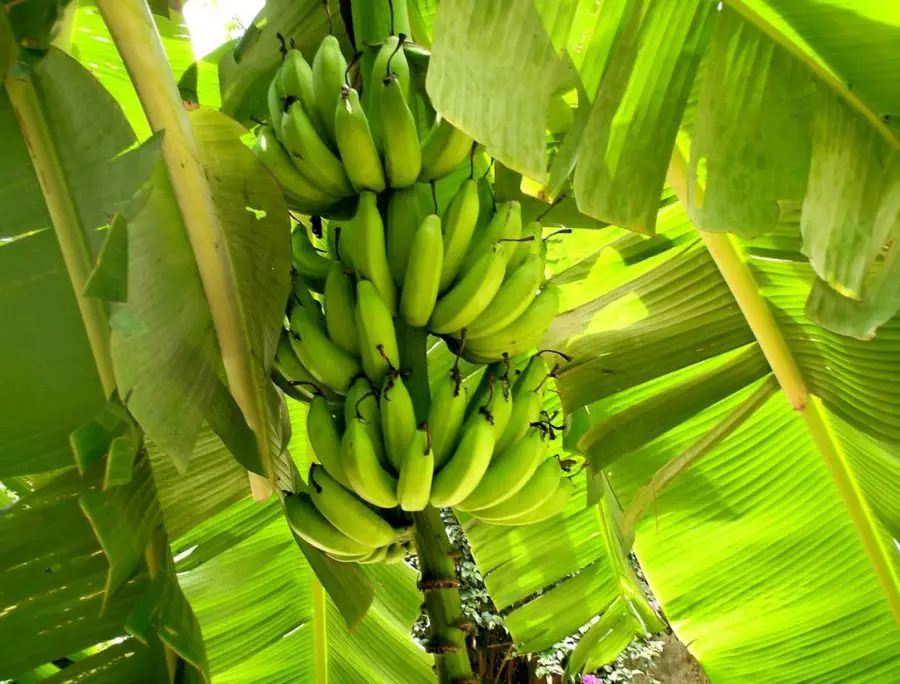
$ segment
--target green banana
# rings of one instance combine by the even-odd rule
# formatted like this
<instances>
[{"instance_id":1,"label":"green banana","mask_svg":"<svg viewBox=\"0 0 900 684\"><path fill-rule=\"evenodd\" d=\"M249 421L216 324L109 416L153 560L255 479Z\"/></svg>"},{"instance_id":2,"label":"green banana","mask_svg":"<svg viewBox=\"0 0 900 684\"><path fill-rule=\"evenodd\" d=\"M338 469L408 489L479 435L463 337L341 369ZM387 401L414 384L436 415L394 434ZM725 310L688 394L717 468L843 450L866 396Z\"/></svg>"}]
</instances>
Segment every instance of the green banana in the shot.
<instances>
[{"instance_id":1,"label":"green banana","mask_svg":"<svg viewBox=\"0 0 900 684\"><path fill-rule=\"evenodd\" d=\"M369 190L379 193L386 189L386 180L378 151L375 145L366 115L359 101L358 93L355 89L344 87L335 114L334 129L338 148L347 174L355 191Z\"/></svg>"},{"instance_id":2,"label":"green banana","mask_svg":"<svg viewBox=\"0 0 900 684\"><path fill-rule=\"evenodd\" d=\"M326 192L314 184L299 171L290 158L288 153L277 139L274 129L269 126L261 126L258 132L254 150L258 158L269 171L288 196L289 204L307 214L316 214L323 213L340 199Z\"/></svg>"},{"instance_id":3,"label":"green banana","mask_svg":"<svg viewBox=\"0 0 900 684\"><path fill-rule=\"evenodd\" d=\"M363 104L368 115L373 137L379 152L383 152L383 145L381 115L381 97L384 86L384 78L392 74L400 81L405 96L409 102L412 94L409 65L404 50L398 47L399 41L398 36L389 36L384 42L376 56L372 69L370 83L367 83L363 93Z\"/></svg>"},{"instance_id":4,"label":"green banana","mask_svg":"<svg viewBox=\"0 0 900 684\"><path fill-rule=\"evenodd\" d=\"M502 285L506 262L504 245L495 243L456 284L438 300L429 323L429 330L436 334L444 334L458 331L470 324L488 305Z\"/></svg>"},{"instance_id":5,"label":"green banana","mask_svg":"<svg viewBox=\"0 0 900 684\"><path fill-rule=\"evenodd\" d=\"M430 497L434 471L434 455L428 430L427 423L422 423L414 433L404 453L403 460L401 464L397 490L398 500L401 508L406 511L421 511L428 505Z\"/></svg>"},{"instance_id":6,"label":"green banana","mask_svg":"<svg viewBox=\"0 0 900 684\"><path fill-rule=\"evenodd\" d=\"M337 562L346 563L356 563L365 561L367 559L372 557L380 552L379 547L374 549L369 549L368 552L359 554L340 554L332 552L328 553L328 557Z\"/></svg>"},{"instance_id":7,"label":"green banana","mask_svg":"<svg viewBox=\"0 0 900 684\"><path fill-rule=\"evenodd\" d=\"M499 454L516 444L529 431L529 426L540 418L540 413L543 407L543 398L542 393L531 391L526 393L513 396L513 408L504 430L496 444L496 450Z\"/></svg>"},{"instance_id":8,"label":"green banana","mask_svg":"<svg viewBox=\"0 0 900 684\"><path fill-rule=\"evenodd\" d=\"M306 493L288 495L284 499L284 511L288 522L293 532L298 536L309 543L327 553L347 554L360 554L368 552L372 549L357 542L347 536L331 524L315 507Z\"/></svg>"},{"instance_id":9,"label":"green banana","mask_svg":"<svg viewBox=\"0 0 900 684\"><path fill-rule=\"evenodd\" d=\"M559 310L559 296L558 287L549 283L528 307L523 314L504 328L492 334L466 342L464 358L483 363L502 358L504 353L511 357L524 352L538 344L545 334Z\"/></svg>"},{"instance_id":10,"label":"green banana","mask_svg":"<svg viewBox=\"0 0 900 684\"><path fill-rule=\"evenodd\" d=\"M344 413L345 425L355 418L361 418L364 426L380 463L388 465L383 443L381 419L376 391L370 381L364 376L359 376L352 382L344 404Z\"/></svg>"},{"instance_id":11,"label":"green banana","mask_svg":"<svg viewBox=\"0 0 900 684\"><path fill-rule=\"evenodd\" d=\"M319 136L301 102L292 101L282 119L282 140L286 149L291 153L292 160L299 170L314 183L330 194L340 197L351 195L354 191L342 162Z\"/></svg>"},{"instance_id":12,"label":"green banana","mask_svg":"<svg viewBox=\"0 0 900 684\"><path fill-rule=\"evenodd\" d=\"M387 564L393 564L403 562L406 557L406 546L403 544L398 542L394 542L389 547L385 558L383 562Z\"/></svg>"},{"instance_id":13,"label":"green banana","mask_svg":"<svg viewBox=\"0 0 900 684\"><path fill-rule=\"evenodd\" d=\"M494 433L490 423L484 416L478 416L476 420L469 421L464 428L458 445L452 457L437 473L433 481L431 496L431 504L436 507L452 506L464 500L477 486L489 466L494 446Z\"/></svg>"},{"instance_id":14,"label":"green banana","mask_svg":"<svg viewBox=\"0 0 900 684\"><path fill-rule=\"evenodd\" d=\"M495 522L501 524L504 520L511 519L531 511L540 506L552 496L563 478L559 464L553 457L543 461L525 485L513 496L492 506L472 512L476 517L487 522Z\"/></svg>"},{"instance_id":15,"label":"green banana","mask_svg":"<svg viewBox=\"0 0 900 684\"><path fill-rule=\"evenodd\" d=\"M492 427L496 442L504 432L512 411L512 394L505 364L498 363L491 366L485 374L482 382L470 403L467 413L467 422L486 416Z\"/></svg>"},{"instance_id":16,"label":"green banana","mask_svg":"<svg viewBox=\"0 0 900 684\"><path fill-rule=\"evenodd\" d=\"M412 241L420 225L417 194L415 186L392 191L388 197L387 210L387 255L390 271L396 284L402 287L408 263Z\"/></svg>"},{"instance_id":17,"label":"green banana","mask_svg":"<svg viewBox=\"0 0 900 684\"><path fill-rule=\"evenodd\" d=\"M276 135L280 137L283 111L283 105L285 98L285 94L283 90L280 86L279 71L271 82L268 88L267 95L267 102L270 124Z\"/></svg>"},{"instance_id":18,"label":"green banana","mask_svg":"<svg viewBox=\"0 0 900 684\"><path fill-rule=\"evenodd\" d=\"M479 212L479 200L477 183L470 179L464 182L451 201L445 213L443 220L444 238L443 242L444 250L439 290L442 294L453 284L465 258L477 223Z\"/></svg>"},{"instance_id":19,"label":"green banana","mask_svg":"<svg viewBox=\"0 0 900 684\"><path fill-rule=\"evenodd\" d=\"M287 311L289 317L295 306L302 306L305 312L317 325L324 326L325 320L320 304L311 294L310 285L305 279L298 276L293 278L292 289L292 294L288 302Z\"/></svg>"},{"instance_id":20,"label":"green banana","mask_svg":"<svg viewBox=\"0 0 900 684\"><path fill-rule=\"evenodd\" d=\"M360 195L356 215L353 220L351 234L347 236L348 248L352 247L352 258L355 266L366 278L372 282L392 315L397 312L397 293L388 262L384 226L378 209L376 194L364 190Z\"/></svg>"},{"instance_id":21,"label":"green banana","mask_svg":"<svg viewBox=\"0 0 900 684\"><path fill-rule=\"evenodd\" d=\"M291 48L286 54L279 73L285 96L297 99L301 102L313 126L320 137L324 139L327 135L327 130L320 117L316 103L314 91L312 69L299 50Z\"/></svg>"},{"instance_id":22,"label":"green banana","mask_svg":"<svg viewBox=\"0 0 900 684\"><path fill-rule=\"evenodd\" d=\"M553 493L538 506L522 514L504 519L495 523L506 526L519 526L537 523L547 520L561 513L566 507L571 497L573 485L569 477L562 477Z\"/></svg>"},{"instance_id":23,"label":"green banana","mask_svg":"<svg viewBox=\"0 0 900 684\"><path fill-rule=\"evenodd\" d=\"M293 263L298 274L308 282L318 292L323 292L325 280L331 267L334 262L318 252L311 242L303 225L297 224L291 234Z\"/></svg>"},{"instance_id":24,"label":"green banana","mask_svg":"<svg viewBox=\"0 0 900 684\"><path fill-rule=\"evenodd\" d=\"M357 285L356 323L360 336L360 352L363 368L367 376L375 383L381 383L391 369L399 369L399 352L396 333L390 311L372 282L362 279Z\"/></svg>"},{"instance_id":25,"label":"green banana","mask_svg":"<svg viewBox=\"0 0 900 684\"><path fill-rule=\"evenodd\" d=\"M343 487L314 463L309 470L309 492L312 502L328 521L347 536L363 545L376 548L390 544L397 535L392 526L365 504L354 494Z\"/></svg>"},{"instance_id":26,"label":"green banana","mask_svg":"<svg viewBox=\"0 0 900 684\"><path fill-rule=\"evenodd\" d=\"M293 349L290 342L290 333L283 329L277 347L274 362L274 367L290 385L296 385L295 389L308 399L312 399L319 394L323 395L330 402L338 401L339 396L325 385L316 379L300 361Z\"/></svg>"},{"instance_id":27,"label":"green banana","mask_svg":"<svg viewBox=\"0 0 900 684\"><path fill-rule=\"evenodd\" d=\"M373 553L357 561L359 564L379 564L385 562L389 549L387 545L375 549Z\"/></svg>"},{"instance_id":28,"label":"green banana","mask_svg":"<svg viewBox=\"0 0 900 684\"><path fill-rule=\"evenodd\" d=\"M416 429L415 413L411 397L399 374L390 372L385 379L381 392L380 403L381 427L388 460L396 472L401 472L401 464L404 458L410 441Z\"/></svg>"},{"instance_id":29,"label":"green banana","mask_svg":"<svg viewBox=\"0 0 900 684\"><path fill-rule=\"evenodd\" d=\"M422 143L422 168L420 180L427 181L440 178L447 175L461 164L470 155L473 139L455 127L444 118L440 118Z\"/></svg>"},{"instance_id":30,"label":"green banana","mask_svg":"<svg viewBox=\"0 0 900 684\"><path fill-rule=\"evenodd\" d=\"M507 270L512 271L520 266L529 256L534 255L540 257L543 262L546 258L546 244L542 239L543 230L541 224L536 221L531 221L525 227L522 232L522 238L532 238L529 240L523 241L518 244L509 261Z\"/></svg>"},{"instance_id":31,"label":"green banana","mask_svg":"<svg viewBox=\"0 0 900 684\"><path fill-rule=\"evenodd\" d=\"M341 459L341 439L335 418L332 414L327 401L324 396L317 396L312 401L308 409L306 425L309 444L315 456L330 476L346 488L351 486Z\"/></svg>"},{"instance_id":32,"label":"green banana","mask_svg":"<svg viewBox=\"0 0 900 684\"><path fill-rule=\"evenodd\" d=\"M415 119L407 103L400 81L394 75L384 79L384 85L381 97L382 132L384 143L384 156L386 176L391 188L402 188L414 185L421 170L421 152L416 127Z\"/></svg>"},{"instance_id":33,"label":"green banana","mask_svg":"<svg viewBox=\"0 0 900 684\"><path fill-rule=\"evenodd\" d=\"M449 373L437 381L436 385L432 390L432 400L428 418L430 429L431 442L435 460L435 467L440 468L450 456L455 446L460 429L465 419L468 402L468 391L453 374Z\"/></svg>"},{"instance_id":34,"label":"green banana","mask_svg":"<svg viewBox=\"0 0 900 684\"><path fill-rule=\"evenodd\" d=\"M437 300L443 253L443 249L440 217L434 213L425 218L415 235L410 246L409 259L401 292L400 311L407 323L414 327L424 327L429 321Z\"/></svg>"},{"instance_id":35,"label":"green banana","mask_svg":"<svg viewBox=\"0 0 900 684\"><path fill-rule=\"evenodd\" d=\"M475 490L464 500L455 506L464 511L476 511L494 506L512 497L527 484L546 457L547 447L543 430L537 427L531 427L526 435L509 448L494 458Z\"/></svg>"},{"instance_id":36,"label":"green banana","mask_svg":"<svg viewBox=\"0 0 900 684\"><path fill-rule=\"evenodd\" d=\"M467 341L492 334L504 328L518 318L538 295L538 290L544 278L544 260L537 256L530 256L520 266L510 273L488 306L467 328Z\"/></svg>"},{"instance_id":37,"label":"green banana","mask_svg":"<svg viewBox=\"0 0 900 684\"><path fill-rule=\"evenodd\" d=\"M332 262L327 275L324 286L324 296L325 322L328 335L335 344L350 354L359 356L359 337L355 322L355 307L354 286L352 278L345 270L345 266L340 262Z\"/></svg>"},{"instance_id":38,"label":"green banana","mask_svg":"<svg viewBox=\"0 0 900 684\"><path fill-rule=\"evenodd\" d=\"M322 328L304 311L304 307L295 307L290 315L291 344L297 356L306 368L319 380L340 394L345 394L353 377L362 371L359 362L353 357L332 342Z\"/></svg>"},{"instance_id":39,"label":"green banana","mask_svg":"<svg viewBox=\"0 0 900 684\"><path fill-rule=\"evenodd\" d=\"M550 370L543 358L539 355L534 355L530 359L526 368L518 377L514 386L514 396L517 397L525 394L529 392L536 392L543 387Z\"/></svg>"},{"instance_id":40,"label":"green banana","mask_svg":"<svg viewBox=\"0 0 900 684\"><path fill-rule=\"evenodd\" d=\"M392 508L398 505L396 493L397 479L382 467L370 437L361 419L353 418L349 423L342 439L341 452L346 473L354 491L366 501L383 508Z\"/></svg>"},{"instance_id":41,"label":"green banana","mask_svg":"<svg viewBox=\"0 0 900 684\"><path fill-rule=\"evenodd\" d=\"M347 65L340 48L340 44L335 36L327 35L323 39L314 57L312 66L313 88L319 117L327 130L330 141L335 141L335 114L344 81Z\"/></svg>"},{"instance_id":42,"label":"green banana","mask_svg":"<svg viewBox=\"0 0 900 684\"><path fill-rule=\"evenodd\" d=\"M516 201L509 201L500 206L494 216L485 228L479 232L470 247L461 267L461 271L465 272L472 268L483 253L499 240L518 240L521 236L522 227L521 216L521 204ZM504 253L504 266L509 262L518 245L512 241Z\"/></svg>"}]
</instances>

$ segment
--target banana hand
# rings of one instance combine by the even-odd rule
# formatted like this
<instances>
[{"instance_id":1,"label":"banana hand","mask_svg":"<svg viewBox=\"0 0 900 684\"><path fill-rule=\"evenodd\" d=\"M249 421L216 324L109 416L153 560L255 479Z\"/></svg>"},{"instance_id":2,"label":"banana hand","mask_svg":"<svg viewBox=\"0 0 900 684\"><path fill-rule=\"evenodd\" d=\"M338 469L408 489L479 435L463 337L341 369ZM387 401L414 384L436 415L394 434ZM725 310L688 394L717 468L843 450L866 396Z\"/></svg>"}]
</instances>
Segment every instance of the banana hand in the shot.
<instances>
[{"instance_id":1,"label":"banana hand","mask_svg":"<svg viewBox=\"0 0 900 684\"><path fill-rule=\"evenodd\" d=\"M394 540L396 533L390 524L362 502L357 496L346 489L321 468L313 464L310 469L308 478L310 498L321 514L333 525L347 536L365 546L374 547L386 546Z\"/></svg>"},{"instance_id":2,"label":"banana hand","mask_svg":"<svg viewBox=\"0 0 900 684\"><path fill-rule=\"evenodd\" d=\"M294 534L327 553L344 554L362 554L370 552L372 548L363 545L346 536L330 523L315 507L307 494L293 494L284 498L284 511L288 522Z\"/></svg>"}]
</instances>

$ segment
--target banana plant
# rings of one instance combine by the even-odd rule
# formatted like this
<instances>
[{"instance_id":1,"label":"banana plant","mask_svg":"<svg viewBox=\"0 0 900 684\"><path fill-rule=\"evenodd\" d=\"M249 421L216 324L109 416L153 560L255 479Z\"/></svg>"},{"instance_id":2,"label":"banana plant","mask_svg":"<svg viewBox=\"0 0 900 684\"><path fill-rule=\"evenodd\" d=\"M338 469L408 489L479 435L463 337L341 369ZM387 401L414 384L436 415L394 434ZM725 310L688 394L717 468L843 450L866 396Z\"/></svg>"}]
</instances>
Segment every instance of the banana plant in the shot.
<instances>
[{"instance_id":1,"label":"banana plant","mask_svg":"<svg viewBox=\"0 0 900 684\"><path fill-rule=\"evenodd\" d=\"M558 393L543 408L567 414L560 455L582 454L585 467L572 476L576 494L562 515L538 525L507 529L459 515L482 574L520 653L537 652L590 624L567 666L572 676L610 662L633 637L663 628L627 558L635 551L668 624L715 681L890 680L900 660L898 337L895 240L898 184L895 87L897 19L881 1L841 5L779 0L609 0L605 3L461 0L355 3L349 18L336 0L272 0L240 40L193 64L177 13L153 16L143 0L13 3L0 18L0 169L0 370L5 382L0 423L0 495L11 502L0 516L0 677L24 681L433 681L430 656L408 636L420 610L414 572L405 566L341 567L295 541L270 490L293 487L306 465L305 405L285 399L267 382L289 284L289 217L279 190L245 145L243 124L265 111L265 85L278 65L277 32L310 49L329 31L345 44L407 27L428 69L419 69L434 107L496 157L496 200L518 199L527 215L575 231L547 238L551 273L565 306L542 346L556 351ZM453 363L452 355L435 348L428 368ZM425 559L435 535L418 544Z\"/></svg>"}]
</instances>

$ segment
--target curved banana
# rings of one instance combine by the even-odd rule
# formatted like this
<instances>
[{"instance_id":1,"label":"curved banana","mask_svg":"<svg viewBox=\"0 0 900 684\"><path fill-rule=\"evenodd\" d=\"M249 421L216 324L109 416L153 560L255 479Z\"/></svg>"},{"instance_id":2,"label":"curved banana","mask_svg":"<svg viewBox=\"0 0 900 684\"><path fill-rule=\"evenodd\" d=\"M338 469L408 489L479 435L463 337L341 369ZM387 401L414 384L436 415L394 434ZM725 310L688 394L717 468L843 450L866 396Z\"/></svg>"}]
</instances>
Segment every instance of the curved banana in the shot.
<instances>
[{"instance_id":1,"label":"curved banana","mask_svg":"<svg viewBox=\"0 0 900 684\"><path fill-rule=\"evenodd\" d=\"M301 102L293 100L283 117L281 133L284 146L292 156L292 160L299 170L314 183L330 194L340 197L351 195L354 191L342 162L319 136Z\"/></svg>"},{"instance_id":2,"label":"curved banana","mask_svg":"<svg viewBox=\"0 0 900 684\"><path fill-rule=\"evenodd\" d=\"M415 413L411 397L399 374L389 372L382 387L380 401L381 428L386 452L389 461L395 472L401 472L401 465L404 459L408 446L416 430Z\"/></svg>"},{"instance_id":3,"label":"curved banana","mask_svg":"<svg viewBox=\"0 0 900 684\"><path fill-rule=\"evenodd\" d=\"M435 461L435 467L440 468L450 456L455 445L461 428L465 419L468 402L468 391L452 373L438 379L436 385L432 390L432 400L428 418L428 424L430 428L431 443Z\"/></svg>"},{"instance_id":4,"label":"curved banana","mask_svg":"<svg viewBox=\"0 0 900 684\"><path fill-rule=\"evenodd\" d=\"M394 75L384 79L384 86L381 95L381 121L384 149L385 170L388 183L392 188L402 188L414 185L421 170L421 156L415 119L407 103L400 81Z\"/></svg>"},{"instance_id":5,"label":"curved banana","mask_svg":"<svg viewBox=\"0 0 900 684\"><path fill-rule=\"evenodd\" d=\"M383 546L378 548L370 555L357 561L359 564L377 564L386 562L386 560L389 550L389 546Z\"/></svg>"},{"instance_id":6,"label":"curved banana","mask_svg":"<svg viewBox=\"0 0 900 684\"><path fill-rule=\"evenodd\" d=\"M530 359L526 368L518 377L514 386L514 396L517 397L529 392L537 392L540 388L544 387L545 381L551 370L541 355L534 355Z\"/></svg>"},{"instance_id":7,"label":"curved banana","mask_svg":"<svg viewBox=\"0 0 900 684\"><path fill-rule=\"evenodd\" d=\"M434 310L437 300L443 254L443 248L440 218L434 213L425 218L415 235L410 246L409 259L401 292L400 311L407 323L414 327L424 327L428 322Z\"/></svg>"},{"instance_id":8,"label":"curved banana","mask_svg":"<svg viewBox=\"0 0 900 684\"><path fill-rule=\"evenodd\" d=\"M257 156L286 193L290 204L306 214L315 214L324 213L331 207L338 202L339 198L326 192L314 184L299 171L290 158L288 153L277 139L274 129L269 126L261 126L258 132L254 150Z\"/></svg>"},{"instance_id":9,"label":"curved banana","mask_svg":"<svg viewBox=\"0 0 900 684\"><path fill-rule=\"evenodd\" d=\"M397 311L397 293L388 262L384 226L378 208L376 194L364 190L360 195L356 215L353 220L351 234L347 235L348 249L352 241L352 256L354 265L366 278L372 282L392 315Z\"/></svg>"},{"instance_id":10,"label":"curved banana","mask_svg":"<svg viewBox=\"0 0 900 684\"><path fill-rule=\"evenodd\" d=\"M512 392L505 364L501 362L492 365L487 371L467 410L467 422L480 417L487 418L492 427L496 442L504 432L512 411Z\"/></svg>"},{"instance_id":11,"label":"curved banana","mask_svg":"<svg viewBox=\"0 0 900 684\"><path fill-rule=\"evenodd\" d=\"M376 384L380 384L391 369L398 370L400 366L397 338L391 313L372 282L362 279L357 285L356 323L361 336L360 352L363 368L367 376Z\"/></svg>"},{"instance_id":12,"label":"curved banana","mask_svg":"<svg viewBox=\"0 0 900 684\"><path fill-rule=\"evenodd\" d=\"M567 506L574 488L571 480L567 477L561 477L558 486L550 497L546 499L538 506L527 512L493 523L498 525L511 526L519 526L537 523L547 520L561 513Z\"/></svg>"},{"instance_id":13,"label":"curved banana","mask_svg":"<svg viewBox=\"0 0 900 684\"><path fill-rule=\"evenodd\" d=\"M516 240L521 237L522 227L520 203L514 200L505 203L498 208L497 212L485 228L479 232L473 241L460 269L465 272L472 268L481 255L499 240ZM506 242L508 246L504 253L504 266L508 263L519 244L512 242Z\"/></svg>"},{"instance_id":14,"label":"curved banana","mask_svg":"<svg viewBox=\"0 0 900 684\"><path fill-rule=\"evenodd\" d=\"M476 517L487 522L502 524L506 519L512 519L535 509L540 506L552 496L564 478L558 462L553 457L542 462L528 482L513 496L495 505L472 512Z\"/></svg>"},{"instance_id":15,"label":"curved banana","mask_svg":"<svg viewBox=\"0 0 900 684\"><path fill-rule=\"evenodd\" d=\"M431 493L431 504L436 507L452 506L464 500L477 486L489 466L494 446L494 433L490 423L484 416L477 416L464 427L460 441L452 457L438 472L434 478Z\"/></svg>"},{"instance_id":16,"label":"curved banana","mask_svg":"<svg viewBox=\"0 0 900 684\"><path fill-rule=\"evenodd\" d=\"M422 168L419 180L426 181L440 178L447 175L465 161L471 151L473 140L445 119L441 117L422 143Z\"/></svg>"},{"instance_id":17,"label":"curved banana","mask_svg":"<svg viewBox=\"0 0 900 684\"><path fill-rule=\"evenodd\" d=\"M538 421L543 405L543 398L542 393L531 391L523 394L513 395L513 408L504 430L496 444L496 452L501 453L508 448L512 448L528 431L531 424Z\"/></svg>"},{"instance_id":18,"label":"curved banana","mask_svg":"<svg viewBox=\"0 0 900 684\"><path fill-rule=\"evenodd\" d=\"M488 305L502 285L506 262L504 246L495 243L449 291L438 300L428 326L430 331L436 334L444 334L461 330L474 320Z\"/></svg>"},{"instance_id":19,"label":"curved banana","mask_svg":"<svg viewBox=\"0 0 900 684\"><path fill-rule=\"evenodd\" d=\"M337 106L334 128L337 145L344 167L355 191L369 190L379 193L386 189L386 180L379 154L374 142L367 117L359 101L358 93L355 89L345 87Z\"/></svg>"},{"instance_id":20,"label":"curved banana","mask_svg":"<svg viewBox=\"0 0 900 684\"><path fill-rule=\"evenodd\" d=\"M286 54L279 73L285 97L291 97L300 101L309 117L311 122L319 136L324 139L327 135L327 130L320 117L316 103L314 92L312 69L299 50L292 48Z\"/></svg>"},{"instance_id":21,"label":"curved banana","mask_svg":"<svg viewBox=\"0 0 900 684\"><path fill-rule=\"evenodd\" d=\"M314 455L330 476L346 488L351 486L342 463L341 454L341 438L335 418L331 412L326 399L322 396L317 396L312 401L308 409L306 425L309 443Z\"/></svg>"},{"instance_id":22,"label":"curved banana","mask_svg":"<svg viewBox=\"0 0 900 684\"><path fill-rule=\"evenodd\" d=\"M313 296L311 283L298 275L292 278L292 294L288 301L286 313L289 317L295 306L303 307L304 311L317 325L324 326L325 320L320 304Z\"/></svg>"},{"instance_id":23,"label":"curved banana","mask_svg":"<svg viewBox=\"0 0 900 684\"><path fill-rule=\"evenodd\" d=\"M329 522L315 507L306 493L288 495L284 499L284 511L288 522L292 530L296 535L325 552L345 555L352 554L361 554L370 552L371 548L358 543L341 532Z\"/></svg>"},{"instance_id":24,"label":"curved banana","mask_svg":"<svg viewBox=\"0 0 900 684\"><path fill-rule=\"evenodd\" d=\"M328 335L334 343L348 353L359 356L359 337L355 322L355 305L354 286L352 278L345 270L345 266L340 262L332 262L324 284L324 294L325 324Z\"/></svg>"},{"instance_id":25,"label":"curved banana","mask_svg":"<svg viewBox=\"0 0 900 684\"><path fill-rule=\"evenodd\" d=\"M332 35L325 35L314 57L312 66L313 86L318 115L327 130L330 141L335 141L335 134L334 130L336 109L343 85L347 66L336 37Z\"/></svg>"},{"instance_id":26,"label":"curved banana","mask_svg":"<svg viewBox=\"0 0 900 684\"><path fill-rule=\"evenodd\" d=\"M344 563L353 563L362 562L378 554L382 549L377 548L375 549L369 549L369 552L358 554L340 554L332 552L327 553L328 557L337 562Z\"/></svg>"},{"instance_id":27,"label":"curved banana","mask_svg":"<svg viewBox=\"0 0 900 684\"><path fill-rule=\"evenodd\" d=\"M428 430L427 423L423 423L418 426L408 444L399 470L400 474L398 482L397 493L399 503L401 508L406 511L422 511L428 504L430 499L434 470L434 455Z\"/></svg>"},{"instance_id":28,"label":"curved banana","mask_svg":"<svg viewBox=\"0 0 900 684\"><path fill-rule=\"evenodd\" d=\"M369 81L366 85L363 94L363 105L368 114L373 137L380 154L383 150L381 115L381 97L384 86L384 78L393 74L400 82L407 101L411 101L411 86L409 65L404 50L399 47L399 40L397 36L389 36L382 45L374 61Z\"/></svg>"},{"instance_id":29,"label":"curved banana","mask_svg":"<svg viewBox=\"0 0 900 684\"><path fill-rule=\"evenodd\" d=\"M291 344L300 361L318 380L324 383L340 394L345 394L354 376L361 372L360 364L355 358L334 344L320 326L304 311L304 307L295 307L290 315Z\"/></svg>"},{"instance_id":30,"label":"curved banana","mask_svg":"<svg viewBox=\"0 0 900 684\"><path fill-rule=\"evenodd\" d=\"M533 426L523 438L494 458L475 490L465 499L455 506L461 510L469 512L491 507L512 497L527 484L546 457L547 447L544 432L539 428Z\"/></svg>"},{"instance_id":31,"label":"curved banana","mask_svg":"<svg viewBox=\"0 0 900 684\"><path fill-rule=\"evenodd\" d=\"M279 71L269 85L267 92L267 102L270 124L276 135L280 137L285 94L280 84Z\"/></svg>"},{"instance_id":32,"label":"curved banana","mask_svg":"<svg viewBox=\"0 0 900 684\"><path fill-rule=\"evenodd\" d=\"M291 236L293 264L298 274L311 284L314 290L320 293L324 291L325 280L331 267L334 262L318 252L311 242L303 225L299 224L294 227Z\"/></svg>"},{"instance_id":33,"label":"curved banana","mask_svg":"<svg viewBox=\"0 0 900 684\"><path fill-rule=\"evenodd\" d=\"M384 448L380 412L375 389L371 383L366 377L362 375L354 379L348 391L344 405L344 421L346 426L355 418L360 418L368 435L380 463L384 465L388 464Z\"/></svg>"},{"instance_id":34,"label":"curved banana","mask_svg":"<svg viewBox=\"0 0 900 684\"><path fill-rule=\"evenodd\" d=\"M322 515L334 526L349 537L363 545L376 548L390 544L397 535L391 525L365 504L354 494L343 487L320 467L313 463L309 472L309 494L313 503Z\"/></svg>"},{"instance_id":35,"label":"curved banana","mask_svg":"<svg viewBox=\"0 0 900 684\"><path fill-rule=\"evenodd\" d=\"M536 345L545 334L559 310L559 296L558 287L549 283L521 316L504 328L492 334L466 342L465 352L464 356L482 363L502 358L504 353L513 356L524 352Z\"/></svg>"},{"instance_id":36,"label":"curved banana","mask_svg":"<svg viewBox=\"0 0 900 684\"><path fill-rule=\"evenodd\" d=\"M447 209L443 220L444 240L444 251L439 290L442 294L453 284L465 258L477 224L480 208L477 183L470 179L464 182L451 201Z\"/></svg>"},{"instance_id":37,"label":"curved banana","mask_svg":"<svg viewBox=\"0 0 900 684\"><path fill-rule=\"evenodd\" d=\"M412 241L420 225L418 207L418 201L415 186L394 191L389 195L387 209L387 255L390 271L396 284L402 287L408 264Z\"/></svg>"},{"instance_id":38,"label":"curved banana","mask_svg":"<svg viewBox=\"0 0 900 684\"><path fill-rule=\"evenodd\" d=\"M508 264L508 270L511 271L517 268L530 256L533 255L540 257L544 262L546 258L546 244L542 239L543 230L541 224L536 221L531 221L522 229L522 238L530 238L532 239L518 243L516 248L511 257Z\"/></svg>"},{"instance_id":39,"label":"curved banana","mask_svg":"<svg viewBox=\"0 0 900 684\"><path fill-rule=\"evenodd\" d=\"M382 467L370 438L361 419L355 417L349 423L342 439L341 452L346 473L354 491L366 501L383 508L392 508L398 505L396 493L397 479Z\"/></svg>"},{"instance_id":40,"label":"curved banana","mask_svg":"<svg viewBox=\"0 0 900 684\"><path fill-rule=\"evenodd\" d=\"M296 389L308 399L313 399L318 395L323 395L325 399L331 402L336 402L340 396L313 376L309 371L300 361L293 349L290 342L290 334L287 330L283 330L278 342L274 359L274 367L290 385L296 385Z\"/></svg>"},{"instance_id":41,"label":"curved banana","mask_svg":"<svg viewBox=\"0 0 900 684\"><path fill-rule=\"evenodd\" d=\"M504 328L522 315L531 303L538 295L538 290L544 278L544 260L537 256L530 256L520 266L510 273L488 306L467 328L467 340L471 341L494 333Z\"/></svg>"}]
</instances>

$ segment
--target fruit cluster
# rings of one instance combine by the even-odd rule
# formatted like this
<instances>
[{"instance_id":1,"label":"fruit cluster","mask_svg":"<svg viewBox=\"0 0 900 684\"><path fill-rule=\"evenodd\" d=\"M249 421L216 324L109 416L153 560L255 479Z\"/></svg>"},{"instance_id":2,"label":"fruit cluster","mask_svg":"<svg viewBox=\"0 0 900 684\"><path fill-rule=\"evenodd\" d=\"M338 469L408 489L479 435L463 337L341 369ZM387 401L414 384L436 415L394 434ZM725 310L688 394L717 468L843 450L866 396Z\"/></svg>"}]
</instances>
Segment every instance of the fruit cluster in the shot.
<instances>
[{"instance_id":1,"label":"fruit cluster","mask_svg":"<svg viewBox=\"0 0 900 684\"><path fill-rule=\"evenodd\" d=\"M347 66L334 38L325 38L310 67L297 50L289 50L269 90L271 125L261 127L256 151L283 186L289 204L305 214L331 216L327 222L311 221L312 233L299 221L292 234L294 286L275 360L277 372L288 386L306 394L310 402L306 432L317 461L309 471L307 491L285 498L287 517L295 533L339 561L388 562L404 554L404 513L451 506L495 525L524 525L559 514L569 500L572 484L548 448L559 429L542 409L544 393L553 374L541 356L531 354L560 308L557 287L545 282L545 244L538 221L523 226L521 206L513 200L483 213L477 183L471 176L458 187L443 214L420 215L416 182L437 180L461 166L472 152L473 142L445 121L438 121L420 145L409 103L409 71L399 39L385 41L374 63L370 88L361 107L357 91L344 84ZM441 337L458 359L451 370L432 381L430 409L418 411L410 389L410 369L402 366L398 332L400 327ZM459 358L483 367L464 380L459 367ZM343 202L352 212L334 209Z\"/></svg>"}]
</instances>

